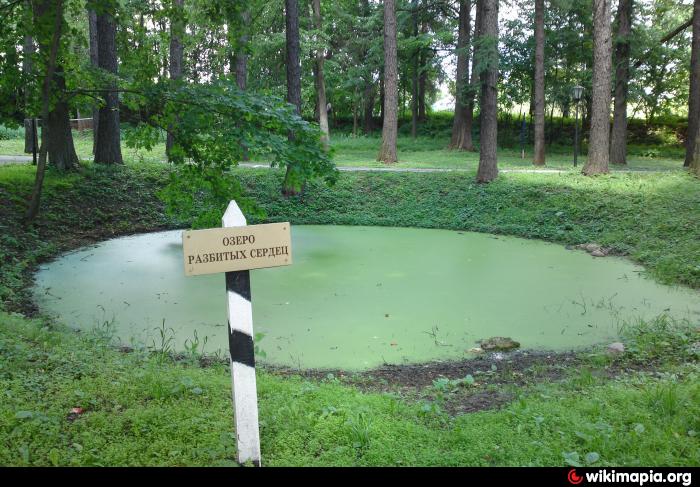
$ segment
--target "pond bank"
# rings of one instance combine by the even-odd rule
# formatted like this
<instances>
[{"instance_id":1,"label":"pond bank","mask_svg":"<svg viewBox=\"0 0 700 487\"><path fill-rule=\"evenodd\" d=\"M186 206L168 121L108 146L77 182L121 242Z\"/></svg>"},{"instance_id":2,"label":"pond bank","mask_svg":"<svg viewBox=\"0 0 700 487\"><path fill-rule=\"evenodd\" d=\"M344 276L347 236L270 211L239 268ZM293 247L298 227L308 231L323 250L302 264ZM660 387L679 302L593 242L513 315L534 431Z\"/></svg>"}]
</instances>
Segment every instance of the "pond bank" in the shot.
<instances>
[{"instance_id":1,"label":"pond bank","mask_svg":"<svg viewBox=\"0 0 700 487\"><path fill-rule=\"evenodd\" d=\"M696 465L700 456L696 420L700 415L697 357L689 348L697 336L660 322L630 338L629 353L611 362L605 355L579 356L586 363L569 368L572 377L501 388L513 396L498 409L454 416L445 414L457 385L439 379L456 380L466 368L424 377L425 391L415 395L418 404L344 385L337 375L305 379L297 374L281 377L263 369L258 373L264 465L565 465L596 452L595 466ZM0 312L0 347L3 357L0 382L7 395L0 405L0 464L12 465L231 465L234 454L229 371L216 363L207 368L140 351L124 354L105 346L104 337L68 332L38 316L35 320ZM306 203L278 199L278 178L253 171L244 177L246 185L258 195L265 195L268 214L275 219L286 215L296 223L389 224L409 226L448 226L542 238L568 244L596 241L607 247L616 242L662 281L700 285L685 263L697 265L698 183L678 176L664 176L655 181L633 177L585 179L567 176L552 187L537 175L508 175L502 183L479 188L457 175L366 175L342 177L335 194L323 190L306 195ZM65 251L116 236L184 226L165 216L154 194L165 178L163 167L83 168L80 173L62 176L49 172L38 230L26 231L18 220L34 177L28 167L0 167L0 297L5 309L32 311L29 289L35 266ZM631 372L609 379L604 373L616 362ZM636 362L656 363L654 371L633 373ZM628 186L643 196L604 195ZM472 376L488 395L494 386L474 372ZM580 197L586 213L576 213L575 199ZM77 418L67 419L76 406L85 411ZM555 214L561 210L568 216L565 222ZM541 369L535 361L532 374Z\"/></svg>"}]
</instances>

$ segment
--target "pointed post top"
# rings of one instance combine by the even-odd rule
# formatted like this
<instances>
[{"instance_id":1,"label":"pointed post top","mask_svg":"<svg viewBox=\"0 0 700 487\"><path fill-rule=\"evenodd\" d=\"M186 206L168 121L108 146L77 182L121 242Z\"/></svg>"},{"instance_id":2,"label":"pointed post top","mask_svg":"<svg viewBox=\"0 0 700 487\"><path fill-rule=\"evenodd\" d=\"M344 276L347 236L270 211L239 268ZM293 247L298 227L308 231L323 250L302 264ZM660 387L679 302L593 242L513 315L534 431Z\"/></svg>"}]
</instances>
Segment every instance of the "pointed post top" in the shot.
<instances>
[{"instance_id":1,"label":"pointed post top","mask_svg":"<svg viewBox=\"0 0 700 487\"><path fill-rule=\"evenodd\" d=\"M238 206L235 200L231 200L222 218L222 227L229 227L246 226L247 222L245 217Z\"/></svg>"}]
</instances>

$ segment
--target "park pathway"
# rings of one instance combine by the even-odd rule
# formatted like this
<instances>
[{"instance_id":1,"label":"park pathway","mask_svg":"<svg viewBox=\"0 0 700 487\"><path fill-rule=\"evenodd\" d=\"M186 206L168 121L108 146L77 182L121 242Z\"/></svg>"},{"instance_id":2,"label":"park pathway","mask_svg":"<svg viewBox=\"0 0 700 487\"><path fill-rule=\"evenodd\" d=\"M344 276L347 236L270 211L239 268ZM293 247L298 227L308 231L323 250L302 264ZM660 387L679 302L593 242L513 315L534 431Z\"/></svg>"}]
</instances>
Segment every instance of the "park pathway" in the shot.
<instances>
[{"instance_id":1,"label":"park pathway","mask_svg":"<svg viewBox=\"0 0 700 487\"><path fill-rule=\"evenodd\" d=\"M337 166L338 170L346 172L379 172L402 173L431 173L470 172L475 170L475 168L468 169L458 168L420 168L398 167L381 167L359 166ZM548 174L560 174L572 172L572 169L525 169L503 168L498 171L502 173L525 173ZM0 155L0 166L11 164L26 164L32 162L32 156L16 155ZM672 170L624 169L615 169L612 171L616 173L655 172L668 172ZM270 168L270 164L258 163L240 163L239 167L256 169L263 168Z\"/></svg>"}]
</instances>

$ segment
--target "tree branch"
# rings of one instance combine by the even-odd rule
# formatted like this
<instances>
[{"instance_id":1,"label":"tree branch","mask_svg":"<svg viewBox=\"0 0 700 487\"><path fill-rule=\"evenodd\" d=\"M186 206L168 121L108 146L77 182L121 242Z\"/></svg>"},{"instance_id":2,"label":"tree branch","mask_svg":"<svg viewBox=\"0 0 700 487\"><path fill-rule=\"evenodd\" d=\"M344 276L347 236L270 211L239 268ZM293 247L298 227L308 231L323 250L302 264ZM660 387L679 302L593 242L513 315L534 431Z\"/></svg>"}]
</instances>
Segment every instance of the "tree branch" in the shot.
<instances>
[{"instance_id":1,"label":"tree branch","mask_svg":"<svg viewBox=\"0 0 700 487\"><path fill-rule=\"evenodd\" d=\"M9 9L10 9L23 2L25 0L14 0L4 5L0 5L0 10Z\"/></svg>"},{"instance_id":2,"label":"tree branch","mask_svg":"<svg viewBox=\"0 0 700 487\"><path fill-rule=\"evenodd\" d=\"M676 28L668 33L659 40L659 44L664 44L682 32L692 24L693 20L693 15L687 21L680 25ZM651 51L647 51L643 57L635 62L634 68L639 68L644 62L650 52Z\"/></svg>"}]
</instances>

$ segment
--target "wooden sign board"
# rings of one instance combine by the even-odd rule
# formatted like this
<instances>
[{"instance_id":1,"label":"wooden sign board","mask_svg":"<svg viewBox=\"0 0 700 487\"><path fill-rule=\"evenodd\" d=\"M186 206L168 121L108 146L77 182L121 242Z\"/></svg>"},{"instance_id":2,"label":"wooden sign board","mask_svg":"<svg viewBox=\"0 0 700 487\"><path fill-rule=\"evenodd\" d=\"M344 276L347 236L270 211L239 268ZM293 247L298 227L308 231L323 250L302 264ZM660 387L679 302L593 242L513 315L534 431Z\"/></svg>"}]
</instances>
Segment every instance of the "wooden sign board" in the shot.
<instances>
[{"instance_id":1,"label":"wooden sign board","mask_svg":"<svg viewBox=\"0 0 700 487\"><path fill-rule=\"evenodd\" d=\"M186 231L182 233L185 274L189 276L282 266L292 265L290 223L280 223Z\"/></svg>"}]
</instances>

